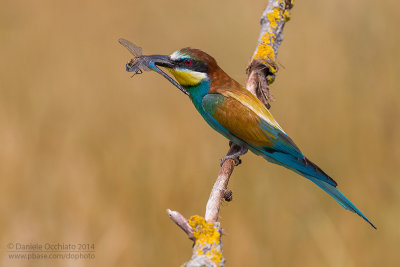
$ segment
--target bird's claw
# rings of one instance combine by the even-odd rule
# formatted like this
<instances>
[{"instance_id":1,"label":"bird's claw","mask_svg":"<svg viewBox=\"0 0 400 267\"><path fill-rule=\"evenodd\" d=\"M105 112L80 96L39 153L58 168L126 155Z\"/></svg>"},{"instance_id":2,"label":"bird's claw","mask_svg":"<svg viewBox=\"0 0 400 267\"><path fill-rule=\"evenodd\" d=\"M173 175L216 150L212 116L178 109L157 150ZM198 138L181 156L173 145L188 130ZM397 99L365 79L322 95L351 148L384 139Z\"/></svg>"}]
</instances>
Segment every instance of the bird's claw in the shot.
<instances>
[{"instance_id":1,"label":"bird's claw","mask_svg":"<svg viewBox=\"0 0 400 267\"><path fill-rule=\"evenodd\" d=\"M248 149L246 146L241 145L237 145L231 141L229 143L230 148L227 154L224 158L221 159L221 164L220 162L221 168L223 164L227 159L231 159L234 160L235 164L235 166L237 166L242 163L241 162L240 156L241 156L247 153Z\"/></svg>"},{"instance_id":2,"label":"bird's claw","mask_svg":"<svg viewBox=\"0 0 400 267\"><path fill-rule=\"evenodd\" d=\"M242 162L240 158L233 155L229 155L225 156L223 159L222 157L220 165L222 168L222 166L227 159L231 159L234 160L235 164L235 166L237 166L241 164Z\"/></svg>"}]
</instances>

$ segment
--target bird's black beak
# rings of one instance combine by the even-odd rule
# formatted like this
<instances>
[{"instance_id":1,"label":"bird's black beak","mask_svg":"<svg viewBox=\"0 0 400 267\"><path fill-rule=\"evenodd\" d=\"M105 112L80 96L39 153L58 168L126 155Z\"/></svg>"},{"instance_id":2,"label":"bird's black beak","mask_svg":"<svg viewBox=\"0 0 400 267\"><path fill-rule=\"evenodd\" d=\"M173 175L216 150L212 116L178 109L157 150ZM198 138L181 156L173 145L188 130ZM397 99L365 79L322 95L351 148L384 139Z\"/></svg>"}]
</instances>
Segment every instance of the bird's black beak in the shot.
<instances>
[{"instance_id":1,"label":"bird's black beak","mask_svg":"<svg viewBox=\"0 0 400 267\"><path fill-rule=\"evenodd\" d=\"M169 57L171 56L163 55L150 55L148 56L155 65L167 68L171 68L172 70L175 66L175 62Z\"/></svg>"},{"instance_id":2,"label":"bird's black beak","mask_svg":"<svg viewBox=\"0 0 400 267\"><path fill-rule=\"evenodd\" d=\"M148 66L153 70L157 72L163 76L174 85L184 93L189 96L189 92L185 89L178 83L158 67L158 66L167 68L172 69L176 68L176 64L169 56L165 55L150 55L146 56L141 56L144 57L148 60Z\"/></svg>"}]
</instances>

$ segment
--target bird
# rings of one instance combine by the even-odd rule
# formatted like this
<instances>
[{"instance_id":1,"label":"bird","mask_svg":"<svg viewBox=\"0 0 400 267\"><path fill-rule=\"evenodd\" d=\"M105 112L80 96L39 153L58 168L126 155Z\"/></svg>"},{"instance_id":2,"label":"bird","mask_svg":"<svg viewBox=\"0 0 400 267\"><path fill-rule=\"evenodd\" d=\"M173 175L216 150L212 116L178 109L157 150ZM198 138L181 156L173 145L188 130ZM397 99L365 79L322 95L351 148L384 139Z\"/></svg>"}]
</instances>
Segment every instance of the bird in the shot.
<instances>
[{"instance_id":1,"label":"bird","mask_svg":"<svg viewBox=\"0 0 400 267\"><path fill-rule=\"evenodd\" d=\"M272 163L280 165L289 169L308 179L322 189L337 201L341 206L357 214L376 229L375 225L347 198L337 189L337 182L306 157L273 117L271 113L258 98L231 77L222 69L218 65L214 58L202 50L187 47L176 51L169 55L152 55L148 56L149 67L161 74L168 77L170 81L189 97L199 113L210 126L229 140L231 145L235 145L239 148L237 152L227 155L223 160L230 158L236 160L249 150L255 154L260 156ZM158 66L164 68L171 73L178 83L173 82L170 77L160 70Z\"/></svg>"}]
</instances>

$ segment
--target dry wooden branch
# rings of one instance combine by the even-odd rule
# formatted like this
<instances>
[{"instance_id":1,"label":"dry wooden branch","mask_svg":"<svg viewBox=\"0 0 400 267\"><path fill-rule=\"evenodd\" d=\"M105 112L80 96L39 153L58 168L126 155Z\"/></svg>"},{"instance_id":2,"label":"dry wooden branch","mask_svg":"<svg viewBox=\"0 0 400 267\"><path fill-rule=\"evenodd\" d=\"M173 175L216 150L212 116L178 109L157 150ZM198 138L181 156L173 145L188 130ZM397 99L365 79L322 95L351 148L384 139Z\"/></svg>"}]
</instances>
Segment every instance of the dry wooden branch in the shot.
<instances>
[{"instance_id":1,"label":"dry wooden branch","mask_svg":"<svg viewBox=\"0 0 400 267\"><path fill-rule=\"evenodd\" d=\"M211 222L217 222L218 218L219 211L222 199L225 199L225 195L227 188L230 176L233 171L235 164L234 160L229 159L224 161L223 165L222 165L217 178L210 195L209 199L207 203L205 217L206 221Z\"/></svg>"},{"instance_id":2,"label":"dry wooden branch","mask_svg":"<svg viewBox=\"0 0 400 267\"><path fill-rule=\"evenodd\" d=\"M179 212L167 210L167 213L172 220L187 234L190 239L194 240L195 244L194 243L192 258L183 265L189 267L196 266L224 266L225 260L222 255L222 241L221 243L222 230L218 221L217 223L220 206L223 199L228 199L230 202L232 192L227 190L228 182L235 165L235 161L232 159L228 159L223 162L216 181L211 192L206 208L205 218L195 215L190 218L188 222Z\"/></svg>"},{"instance_id":3,"label":"dry wooden branch","mask_svg":"<svg viewBox=\"0 0 400 267\"><path fill-rule=\"evenodd\" d=\"M267 108L270 108L270 103L273 99L268 86L270 84L275 80L275 75L278 69L276 62L277 55L279 46L283 39L283 29L285 24L290 18L290 10L293 6L293 0L269 0L269 3L260 20L261 28L259 37L256 49L247 68L248 78L246 85L246 88L260 99L265 104Z\"/></svg>"},{"instance_id":4,"label":"dry wooden branch","mask_svg":"<svg viewBox=\"0 0 400 267\"><path fill-rule=\"evenodd\" d=\"M183 215L176 211L172 211L169 209L167 209L167 213L168 215L171 219L173 221L186 233L191 240L195 241L195 239L193 233L192 227L190 226L188 221Z\"/></svg>"},{"instance_id":5,"label":"dry wooden branch","mask_svg":"<svg viewBox=\"0 0 400 267\"><path fill-rule=\"evenodd\" d=\"M222 254L222 244L221 239L222 233L222 229L219 222L217 221L222 199L230 201L232 197L232 192L227 189L229 180L235 166L235 161L231 159L227 159L222 165L206 206L205 218L197 215L192 216L188 221L179 212L167 210L169 217L195 242L192 257L184 266L190 267L207 266L205 267L224 266L225 260ZM248 78L245 88L255 95L269 108L272 97L268 86L274 81L276 73L278 69L275 62L279 46L283 39L283 30L285 23L289 20L290 16L289 11L293 5L293 0L269 0L269 3L262 15L260 23L261 27L260 35L256 49L247 68ZM228 155L235 147L231 146Z\"/></svg>"}]
</instances>

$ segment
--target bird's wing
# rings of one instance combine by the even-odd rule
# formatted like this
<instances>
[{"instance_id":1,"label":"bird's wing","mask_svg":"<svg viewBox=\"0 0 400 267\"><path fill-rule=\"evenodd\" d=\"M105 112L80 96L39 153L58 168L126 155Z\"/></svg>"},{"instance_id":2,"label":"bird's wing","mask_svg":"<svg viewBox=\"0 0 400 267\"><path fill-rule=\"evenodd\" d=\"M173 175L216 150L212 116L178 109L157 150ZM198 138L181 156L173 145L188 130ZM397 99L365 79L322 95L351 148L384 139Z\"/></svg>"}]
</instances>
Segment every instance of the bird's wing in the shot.
<instances>
[{"instance_id":1,"label":"bird's wing","mask_svg":"<svg viewBox=\"0 0 400 267\"><path fill-rule=\"evenodd\" d=\"M296 145L286 134L270 113L260 101L253 95L245 89L240 90L234 89L224 90L219 88L218 93L213 94L209 94L204 97L202 102L204 110L207 112L227 130L232 134L254 147L259 148L266 148L278 150L300 158L304 157Z\"/></svg>"},{"instance_id":2,"label":"bird's wing","mask_svg":"<svg viewBox=\"0 0 400 267\"><path fill-rule=\"evenodd\" d=\"M235 137L245 142L254 153L259 154L268 160L275 163L289 168L306 177L313 177L334 186L338 185L335 181L325 173L316 165L307 159L291 139L282 129L262 103L256 97L252 97L250 91L249 93L228 89L219 93L209 94L204 97L202 101L203 109L211 116L227 131Z\"/></svg>"},{"instance_id":3,"label":"bird's wing","mask_svg":"<svg viewBox=\"0 0 400 267\"><path fill-rule=\"evenodd\" d=\"M272 144L273 134L265 134L259 126L261 119L253 112L248 108L233 98L224 96L220 94L208 94L203 98L202 103L204 110L208 113L223 127L231 134L252 146L271 146Z\"/></svg>"}]
</instances>

